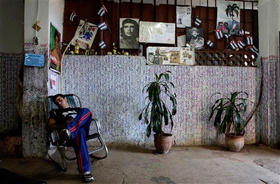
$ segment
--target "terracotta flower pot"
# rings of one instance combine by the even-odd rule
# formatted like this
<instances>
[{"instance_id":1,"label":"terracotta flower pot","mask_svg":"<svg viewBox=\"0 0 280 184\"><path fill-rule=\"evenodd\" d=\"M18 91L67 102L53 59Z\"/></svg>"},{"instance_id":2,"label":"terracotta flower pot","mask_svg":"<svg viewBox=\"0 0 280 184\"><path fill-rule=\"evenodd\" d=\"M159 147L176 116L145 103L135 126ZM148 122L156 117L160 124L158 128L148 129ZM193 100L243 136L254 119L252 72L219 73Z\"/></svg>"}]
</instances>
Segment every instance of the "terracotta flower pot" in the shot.
<instances>
[{"instance_id":1,"label":"terracotta flower pot","mask_svg":"<svg viewBox=\"0 0 280 184\"><path fill-rule=\"evenodd\" d=\"M225 141L226 147L230 150L235 152L239 152L244 146L244 136L239 136L232 134L226 134L225 139Z\"/></svg>"},{"instance_id":2,"label":"terracotta flower pot","mask_svg":"<svg viewBox=\"0 0 280 184\"><path fill-rule=\"evenodd\" d=\"M168 134L158 135L154 134L154 144L156 148L156 152L159 153L164 153L162 154L168 153L172 145L172 134Z\"/></svg>"}]
</instances>

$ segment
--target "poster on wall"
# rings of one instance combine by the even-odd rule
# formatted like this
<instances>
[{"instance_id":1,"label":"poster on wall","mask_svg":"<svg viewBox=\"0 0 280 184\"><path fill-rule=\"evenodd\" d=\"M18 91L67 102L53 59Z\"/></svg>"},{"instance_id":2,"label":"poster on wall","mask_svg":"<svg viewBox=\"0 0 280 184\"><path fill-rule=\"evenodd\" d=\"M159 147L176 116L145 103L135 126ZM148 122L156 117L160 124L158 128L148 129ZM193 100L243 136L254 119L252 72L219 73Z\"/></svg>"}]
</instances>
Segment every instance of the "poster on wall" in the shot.
<instances>
[{"instance_id":1,"label":"poster on wall","mask_svg":"<svg viewBox=\"0 0 280 184\"><path fill-rule=\"evenodd\" d=\"M203 31L202 28L198 28L194 27L192 28L187 28L187 29L186 33L187 31L186 40L187 44L189 44L194 48L200 50L198 49L203 49L204 43Z\"/></svg>"},{"instance_id":2,"label":"poster on wall","mask_svg":"<svg viewBox=\"0 0 280 184\"><path fill-rule=\"evenodd\" d=\"M139 42L148 43L152 43L171 44L175 44L175 24L173 23L153 22L144 21L140 21L140 25Z\"/></svg>"},{"instance_id":3,"label":"poster on wall","mask_svg":"<svg viewBox=\"0 0 280 184\"><path fill-rule=\"evenodd\" d=\"M85 22L84 20L80 20L79 26L77 28L73 39L72 40L71 45L75 46L78 42L79 47L82 49L90 49L94 40L95 37L97 33L98 28L97 25L93 24L89 22Z\"/></svg>"},{"instance_id":4,"label":"poster on wall","mask_svg":"<svg viewBox=\"0 0 280 184\"><path fill-rule=\"evenodd\" d=\"M127 18L120 18L119 37L119 48L122 49L138 49L139 47L139 19Z\"/></svg>"},{"instance_id":5,"label":"poster on wall","mask_svg":"<svg viewBox=\"0 0 280 184\"><path fill-rule=\"evenodd\" d=\"M148 47L147 50L147 63L151 65L153 64L160 65L193 65L195 64L195 60L194 49L192 49L189 47L179 48L181 47Z\"/></svg>"},{"instance_id":6,"label":"poster on wall","mask_svg":"<svg viewBox=\"0 0 280 184\"><path fill-rule=\"evenodd\" d=\"M58 73L62 72L61 71L61 35L59 31L51 24L50 27L50 69Z\"/></svg>"},{"instance_id":7,"label":"poster on wall","mask_svg":"<svg viewBox=\"0 0 280 184\"><path fill-rule=\"evenodd\" d=\"M241 2L234 1L230 1L218 0L217 3L217 25L216 29L220 30L225 34L233 35L237 35L239 34L240 26L240 12Z\"/></svg>"},{"instance_id":8,"label":"poster on wall","mask_svg":"<svg viewBox=\"0 0 280 184\"><path fill-rule=\"evenodd\" d=\"M179 28L191 27L191 7L189 6L176 6L176 27Z\"/></svg>"}]
</instances>

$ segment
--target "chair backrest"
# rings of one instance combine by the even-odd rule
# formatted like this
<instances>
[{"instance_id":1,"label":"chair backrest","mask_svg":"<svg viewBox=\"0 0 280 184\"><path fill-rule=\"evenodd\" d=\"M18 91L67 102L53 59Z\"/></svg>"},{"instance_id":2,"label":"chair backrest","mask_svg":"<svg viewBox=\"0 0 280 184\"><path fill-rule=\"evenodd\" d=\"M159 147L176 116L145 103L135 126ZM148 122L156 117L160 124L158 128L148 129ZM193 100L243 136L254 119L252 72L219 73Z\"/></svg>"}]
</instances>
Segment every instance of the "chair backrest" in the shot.
<instances>
[{"instance_id":1,"label":"chair backrest","mask_svg":"<svg viewBox=\"0 0 280 184\"><path fill-rule=\"evenodd\" d=\"M77 95L73 94L67 94L63 95L67 98L68 104L69 104L71 108L81 108L82 106L80 99ZM53 102L53 97L55 96L48 96L48 112L49 112L53 109L58 109L57 105Z\"/></svg>"}]
</instances>

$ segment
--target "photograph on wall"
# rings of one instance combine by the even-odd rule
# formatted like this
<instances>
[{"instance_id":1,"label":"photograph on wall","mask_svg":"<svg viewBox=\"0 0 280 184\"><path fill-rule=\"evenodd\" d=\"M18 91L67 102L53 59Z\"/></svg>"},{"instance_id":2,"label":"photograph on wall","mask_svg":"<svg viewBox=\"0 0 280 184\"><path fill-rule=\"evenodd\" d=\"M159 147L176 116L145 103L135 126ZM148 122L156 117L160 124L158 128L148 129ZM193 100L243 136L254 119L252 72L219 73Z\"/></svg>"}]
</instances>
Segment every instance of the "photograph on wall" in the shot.
<instances>
[{"instance_id":1,"label":"photograph on wall","mask_svg":"<svg viewBox=\"0 0 280 184\"><path fill-rule=\"evenodd\" d=\"M139 47L139 19L127 18L120 18L119 37L119 48L122 49L138 49Z\"/></svg>"},{"instance_id":2,"label":"photograph on wall","mask_svg":"<svg viewBox=\"0 0 280 184\"><path fill-rule=\"evenodd\" d=\"M144 21L140 21L140 25L139 42L144 43L152 43L171 44L175 44L175 24L173 23L153 22Z\"/></svg>"},{"instance_id":3,"label":"photograph on wall","mask_svg":"<svg viewBox=\"0 0 280 184\"><path fill-rule=\"evenodd\" d=\"M50 27L50 69L56 72L60 73L61 71L61 55L62 57L61 50L61 35L59 31L51 24Z\"/></svg>"},{"instance_id":4,"label":"photograph on wall","mask_svg":"<svg viewBox=\"0 0 280 184\"><path fill-rule=\"evenodd\" d=\"M94 40L95 37L97 33L98 28L97 25L93 24L89 22L85 22L84 20L80 20L79 26L77 28L73 39L72 40L71 45L75 46L77 43L81 49L90 49Z\"/></svg>"},{"instance_id":5,"label":"photograph on wall","mask_svg":"<svg viewBox=\"0 0 280 184\"><path fill-rule=\"evenodd\" d=\"M189 6L176 6L176 27L178 28L182 28L191 27L191 7Z\"/></svg>"},{"instance_id":6,"label":"photograph on wall","mask_svg":"<svg viewBox=\"0 0 280 184\"><path fill-rule=\"evenodd\" d=\"M217 25L216 29L220 30L225 34L233 35L237 35L239 34L240 26L240 10L241 4L240 2L232 1L224 1L218 0L220 1L217 1Z\"/></svg>"},{"instance_id":7,"label":"photograph on wall","mask_svg":"<svg viewBox=\"0 0 280 184\"><path fill-rule=\"evenodd\" d=\"M193 28L187 28L186 31L187 32L186 37L186 43L192 46L192 48L199 49L197 50L202 49L203 49L204 43L203 29L201 28L191 27Z\"/></svg>"},{"instance_id":8,"label":"photograph on wall","mask_svg":"<svg viewBox=\"0 0 280 184\"><path fill-rule=\"evenodd\" d=\"M147 53L147 63L151 65L192 65L196 64L194 62L195 55L194 57L194 49L189 48L171 47L148 47L147 50L146 55Z\"/></svg>"}]
</instances>

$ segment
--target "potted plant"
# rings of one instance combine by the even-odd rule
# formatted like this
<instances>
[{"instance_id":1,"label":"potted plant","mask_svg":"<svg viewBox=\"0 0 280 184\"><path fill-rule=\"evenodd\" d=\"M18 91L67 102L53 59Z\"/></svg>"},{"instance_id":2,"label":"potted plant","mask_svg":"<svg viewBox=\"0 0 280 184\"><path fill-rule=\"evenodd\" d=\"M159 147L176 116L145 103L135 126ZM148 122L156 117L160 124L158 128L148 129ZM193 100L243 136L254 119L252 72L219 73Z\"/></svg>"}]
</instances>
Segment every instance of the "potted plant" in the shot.
<instances>
[{"instance_id":1,"label":"potted plant","mask_svg":"<svg viewBox=\"0 0 280 184\"><path fill-rule=\"evenodd\" d=\"M171 125L171 132L173 127L174 122L173 121L173 117L177 111L177 107L176 94L171 89L175 88L173 83L169 81L169 77L170 71L165 72L159 74L159 75L155 74L155 81L149 83L143 88L142 92L145 92L149 95L144 99L149 99L146 105L143 109L139 116L139 120L144 119L144 121L147 125L147 130L146 134L148 138L153 130L154 134L154 142L156 149L157 153L168 153L172 145L172 133L165 133L163 130L164 126ZM167 102L168 98L171 103L172 109L170 112Z\"/></svg>"},{"instance_id":2,"label":"potted plant","mask_svg":"<svg viewBox=\"0 0 280 184\"><path fill-rule=\"evenodd\" d=\"M211 108L210 116L209 117L209 122L214 117L214 125L217 129L219 134L225 134L225 143L228 148L232 151L239 151L243 148L244 144L244 139L245 129L248 123L251 118L247 119L245 118L247 113L247 103L248 101L252 102L248 98L248 94L245 92L234 92L228 97L222 97L217 99L214 104ZM220 95L220 93L215 93Z\"/></svg>"}]
</instances>

